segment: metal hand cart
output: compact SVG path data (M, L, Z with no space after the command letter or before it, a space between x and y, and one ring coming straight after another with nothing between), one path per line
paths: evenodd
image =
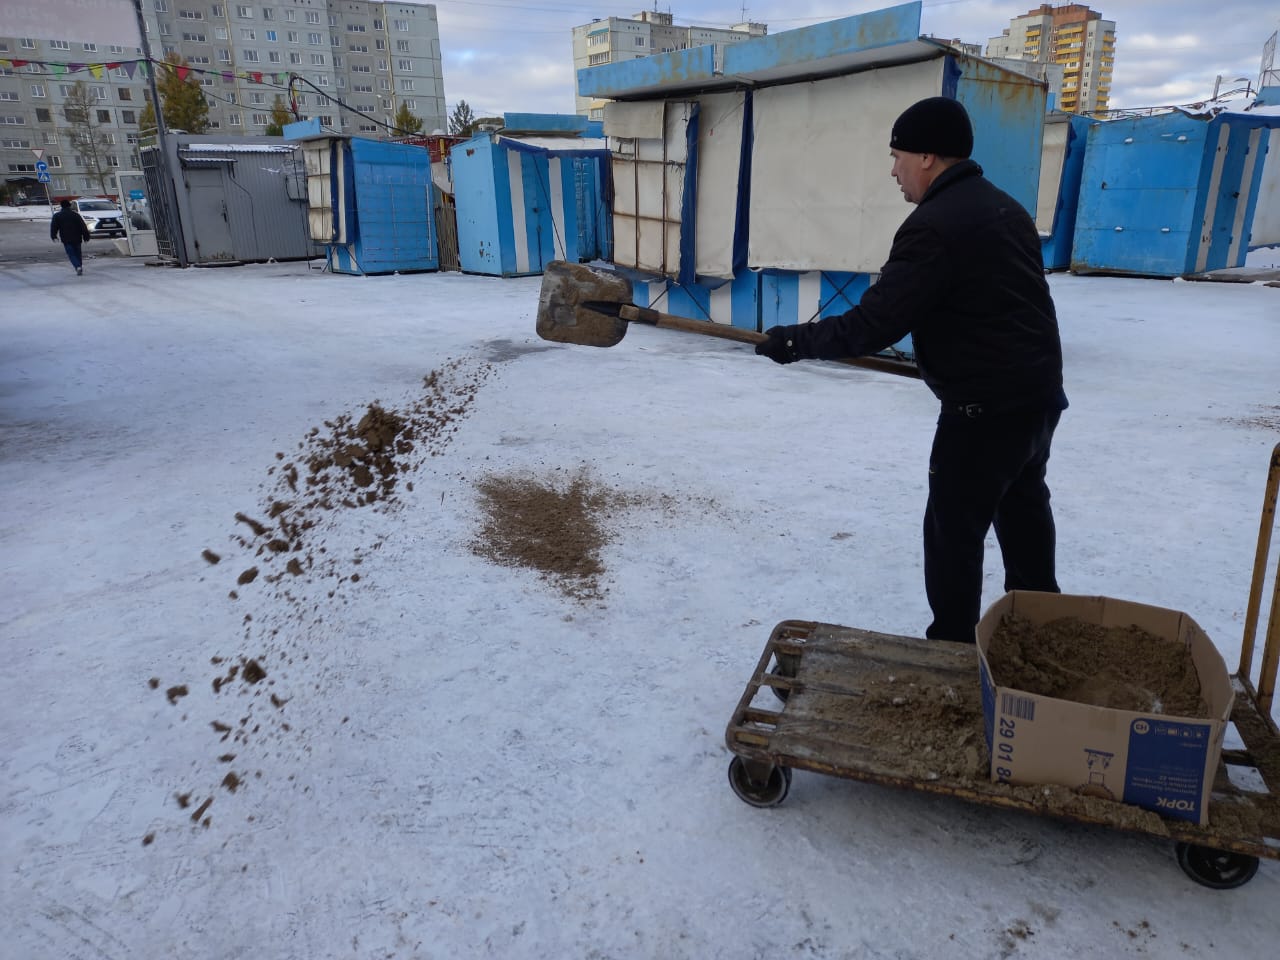
M1219 890L1241 886L1255 875L1261 858L1280 859L1280 732L1271 717L1280 653L1280 569L1275 581L1258 686L1251 679L1254 643L1280 484L1280 448L1277 444L1271 458L1238 673L1230 677L1236 694L1231 719L1244 747L1224 750L1214 782L1207 826L1171 819L1116 801L1053 787L1014 786L989 781L975 648L808 621L786 620L775 626L725 733L732 756L728 773L732 789L744 801L756 807L774 807L786 798L795 769L960 798L972 802L1167 838L1175 843L1178 863L1193 880ZM945 743L915 735L911 711L929 709L942 721L928 726L945 730ZM1228 767L1254 768L1245 787L1228 777Z

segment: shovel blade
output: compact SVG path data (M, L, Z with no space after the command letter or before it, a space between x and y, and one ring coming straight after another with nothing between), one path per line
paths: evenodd
M582 264L553 260L544 267L536 324L537 333L544 340L609 348L621 341L627 331L627 322L586 306L590 301L599 304L628 304L632 302L631 283L618 275Z

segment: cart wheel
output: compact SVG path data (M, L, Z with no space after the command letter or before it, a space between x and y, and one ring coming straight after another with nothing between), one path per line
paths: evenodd
M794 654L775 653L775 663L769 671L771 675L792 679L796 677L798 671L799 657ZM789 688L771 686L770 688L776 697L783 703L787 702L790 692Z
M1255 875L1259 866L1259 857L1209 848L1179 841L1176 847L1176 853L1179 864L1187 875L1200 884L1216 889L1232 889L1243 885Z
M790 768L776 765L772 767L766 780L762 782L753 782L750 778L746 764L741 757L733 756L729 766L728 775L730 784L735 794L746 803L755 807L766 808L778 805L786 798L791 784L792 774Z
M769 688L779 701L786 703L791 692L790 688L779 687L770 685ZM785 673L779 664L775 664L769 671L771 675L786 677L790 677L795 675Z

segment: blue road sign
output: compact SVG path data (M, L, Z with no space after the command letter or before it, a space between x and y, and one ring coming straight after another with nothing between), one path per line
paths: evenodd
M48 170L48 165L46 161L41 160L37 160L35 167L36 171L41 174L47 174Z
M39 172L36 179L40 183L50 183L50 175L46 172Z

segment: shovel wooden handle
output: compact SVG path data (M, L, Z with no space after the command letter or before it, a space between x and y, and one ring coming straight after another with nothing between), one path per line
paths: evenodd
M622 304L618 312L620 318L627 321L720 338L753 345L763 343L769 339L765 334L710 321L688 319L629 304ZM868 356L857 358L845 358L834 361L843 364L916 378L920 377L918 368L912 363L879 357Z
M619 318L632 322L637 322L662 328L694 333L752 344L760 344L769 338L764 334L710 321L695 320L662 313L651 309L625 304L619 308Z

